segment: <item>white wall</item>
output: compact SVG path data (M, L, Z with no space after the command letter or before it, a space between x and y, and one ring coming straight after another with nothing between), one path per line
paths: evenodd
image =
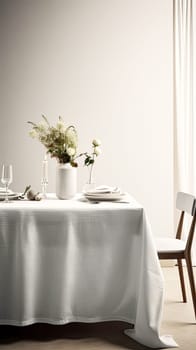
M90 150L91 139L95 137L102 139L103 154L97 160L95 171L97 183L118 185L136 197L146 208L154 233L160 235L173 229L173 150L172 57L172 0L167 0L0 0L0 143L0 167L5 160L14 164L14 181L12 188L21 192L27 184L31 184L36 190L40 190L41 164L44 153L43 146L28 136L29 127L27 121L39 122L42 112L46 114L51 123L55 123L59 115L63 116L67 124L74 124L77 128L79 136L79 152ZM55 159L49 161L50 170L49 191L55 191ZM81 167L78 171L78 188L80 191L87 178L87 169Z

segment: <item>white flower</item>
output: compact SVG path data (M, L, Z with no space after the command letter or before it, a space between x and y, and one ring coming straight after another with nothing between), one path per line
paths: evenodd
M43 133L47 132L47 127L45 123L44 122L40 122L38 125L38 127L39 133Z
M31 138L36 138L37 136L37 132L33 129L29 132L29 136L33 137Z
M59 131L64 132L65 130L65 126L63 122L62 121L58 121L56 125L56 127Z
M94 150L94 154L97 156L101 154L101 148L99 147L95 147Z
M95 146L96 147L101 145L101 141L98 139L93 139L92 143L94 147Z
M68 147L66 150L67 154L71 157L75 155L76 151L77 150L72 147Z
M74 127L72 126L68 127L65 131L65 133L66 141L69 146L70 147L76 149L77 147L78 141L77 137L77 133Z

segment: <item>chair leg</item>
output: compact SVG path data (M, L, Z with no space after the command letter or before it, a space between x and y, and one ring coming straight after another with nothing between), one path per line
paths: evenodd
M186 261L188 273L190 284L192 296L193 303L195 314L195 318L196 316L196 293L194 277L193 269L192 264L191 258L190 256L186 256Z
M179 276L180 276L181 288L182 292L183 302L187 302L186 292L184 278L182 263L182 260L181 259L177 259L178 264Z

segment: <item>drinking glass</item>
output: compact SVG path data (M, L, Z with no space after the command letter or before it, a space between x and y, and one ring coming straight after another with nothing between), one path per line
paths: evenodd
M5 200L6 203L9 202L8 193L8 188L11 183L12 183L13 177L13 172L12 165L6 165L4 164L2 168L2 173L1 180L2 184L4 184L6 189L6 193Z

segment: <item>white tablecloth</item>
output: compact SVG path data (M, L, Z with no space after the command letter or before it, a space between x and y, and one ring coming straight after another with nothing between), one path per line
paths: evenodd
M151 232L144 209L131 198L130 204L105 202L94 204L77 199L66 201L51 199L38 202L32 201L15 201L9 204L0 202L0 324L15 325L27 325L37 322L42 322L56 324L65 324L71 322L92 322L118 320L124 321L134 324L134 330L125 330L126 334L144 345L155 348L177 346L170 336L159 336L159 330L161 319L163 299L163 279Z

